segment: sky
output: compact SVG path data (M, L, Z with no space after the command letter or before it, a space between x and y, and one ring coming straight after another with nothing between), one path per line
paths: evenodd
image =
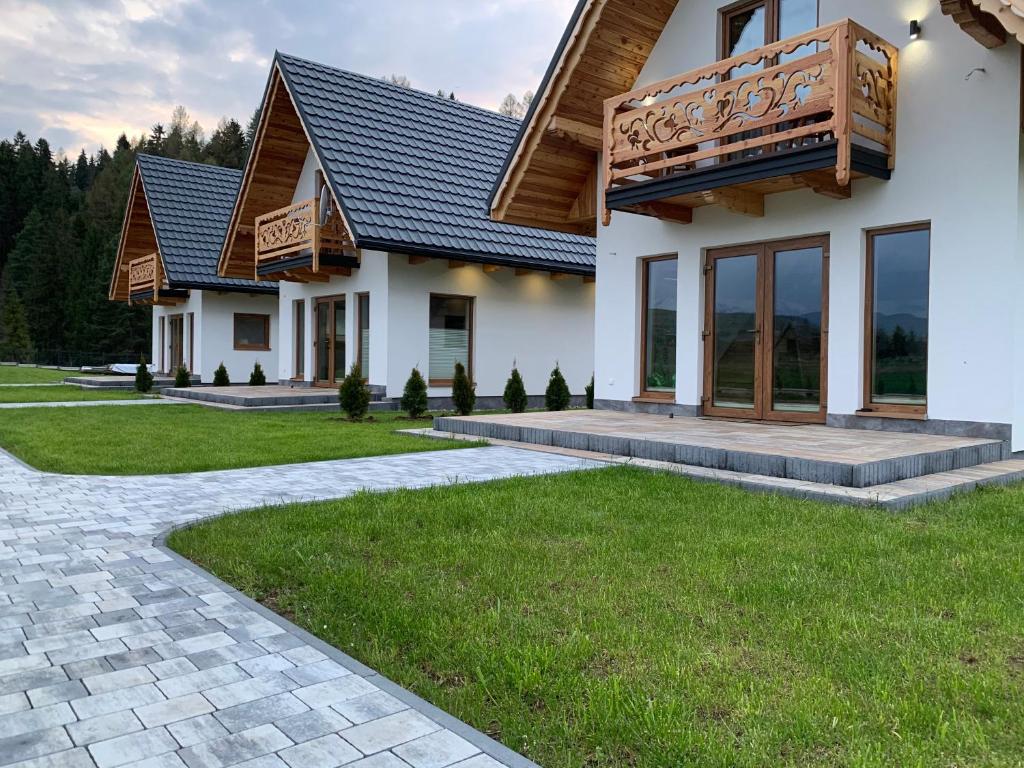
M41 136L73 158L83 147L91 154L101 145L111 149L120 133L136 138L156 123L168 124L175 105L183 104L209 135L222 117L233 117L245 126L262 95L274 49L371 76L405 75L419 89L454 91L459 100L495 110L505 94L536 90L575 4L575 0L221 0L0 0L0 137L10 137L20 129L33 141Z

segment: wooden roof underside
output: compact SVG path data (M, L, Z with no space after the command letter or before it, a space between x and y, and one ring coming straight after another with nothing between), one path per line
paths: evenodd
M108 294L109 299L115 301L129 301L129 277L128 266L133 260L159 251L154 228L149 211L140 171L136 165L133 175L128 203Z
M596 229L596 207L586 197L594 195L596 158L600 150L604 99L631 90L675 7L678 0L585 0L557 61L552 66L512 160L495 195L491 215L497 220L581 234L593 234Z
M1006 41L1006 34L1000 35L998 29L992 30L995 23L1019 42L1024 43L1024 0L965 0L982 12L980 19L975 19L971 28L964 27L966 31L987 47L997 47ZM977 35L972 30L977 31Z
M254 275L255 255L255 220L257 216L291 205L310 144L279 70L275 64L269 82L251 155L247 163L240 190L232 215L218 267L219 276L252 279Z

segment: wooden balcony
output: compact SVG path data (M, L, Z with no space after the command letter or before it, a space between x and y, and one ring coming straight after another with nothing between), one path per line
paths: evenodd
M129 262L128 266L129 278L129 304L170 306L178 304L186 300L188 296L188 290L172 289L165 286L165 279L159 254L152 253Z
M604 223L608 224L611 210L623 210L689 224L694 207L716 203L746 215L764 215L763 195L805 187L836 198L849 197L851 179L871 176L888 180L894 166L898 48L848 19L605 100L603 168L605 184Z
M339 213L334 209L324 224L317 223L320 213L320 198L315 197L257 217L255 221L255 279L289 280L299 282L327 282L332 274L350 275L352 268L360 266L354 244Z

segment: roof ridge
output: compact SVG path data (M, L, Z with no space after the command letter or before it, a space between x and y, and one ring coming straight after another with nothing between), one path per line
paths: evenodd
M505 115L493 110L456 99L453 100L447 97L440 97L435 93L411 86L400 86L385 79L361 73L287 53L278 50L277 56L329 70L378 86L393 90L397 93L410 94L431 99L438 103L447 105L448 108L456 108L481 113L498 121L518 125L521 121L516 118Z
M167 157L145 152L139 152L135 155L137 160L144 158L162 163L191 166L201 168L206 171L218 171L227 173L234 175L241 176L243 172L241 169L235 169L213 164Z

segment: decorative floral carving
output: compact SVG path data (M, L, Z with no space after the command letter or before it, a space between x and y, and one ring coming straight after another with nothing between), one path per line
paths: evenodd
M770 124L778 122L807 102L815 87L826 82L826 71L822 64L790 72L781 71L769 76L755 76L717 84L653 106L642 113L625 120L618 125L618 132L625 136L629 148L646 152L657 151L660 145L682 145L709 140L731 128L756 129L761 123Z

